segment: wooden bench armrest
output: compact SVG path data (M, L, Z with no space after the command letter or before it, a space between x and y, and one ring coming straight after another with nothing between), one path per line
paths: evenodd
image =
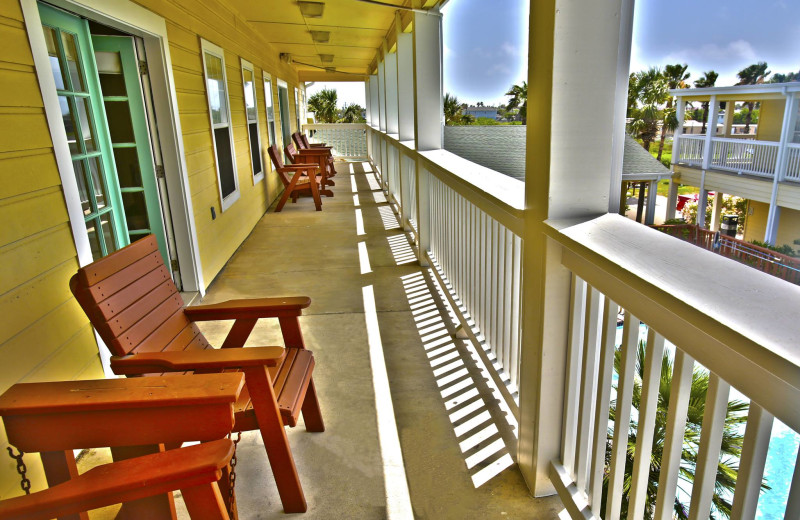
M225 320L234 319L252 319L274 317L299 316L304 308L308 307L311 303L311 298L304 296L298 297L276 298L244 299L231 300L214 304L190 306L184 309L185 315L190 319L194 321Z
M111 356L111 369L117 374L128 375L180 371L211 371L227 369L235 369L258 366L277 366L282 360L285 355L285 349L281 347L267 347L233 348L180 351L148 352L122 356Z
M300 149L296 151L300 155L314 156L323 155L330 155L330 150L323 148L308 148L304 149Z
M226 438L215 441L121 461L96 467L63 483L36 493L0 501L0 518L48 519L70 515L93 509L214 482L219 480L234 451L233 443Z
M330 146L329 146L325 143L309 143L309 146L312 148L326 148L331 149L334 147Z
M300 163L302 164L297 164L285 166L281 168L276 168L275 170L280 173L289 172L298 172L312 170L319 170L319 164L308 164Z

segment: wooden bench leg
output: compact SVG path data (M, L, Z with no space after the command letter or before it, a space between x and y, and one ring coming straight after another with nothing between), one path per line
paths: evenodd
M245 369L246 383L258 422L261 434L285 512L290 513L298 513L307 511L307 506L280 414L267 368L262 366Z
M46 478L49 487L53 487L78 476L78 472L76 462L72 451L59 451L55 452L41 452L40 455ZM59 517L59 520L88 520L88 513L83 512L75 514Z
M303 403L301 408L306 430L310 432L324 432L325 428L316 394L314 383L312 378L309 383Z
M155 520L176 520L177 516L173 494L166 493L123 503L116 517L117 520L135 520L145 518ZM149 454L165 451L163 445L147 446L115 447L111 448L112 457L114 461L125 460Z
M219 488L216 482L192 487L181 490L182 496L186 504L186 506L192 520L229 520L229 516Z

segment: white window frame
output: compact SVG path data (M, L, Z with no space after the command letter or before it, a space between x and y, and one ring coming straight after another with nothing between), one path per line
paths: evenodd
M278 100L278 105L276 115L276 138L279 134L280 143L279 148L283 154L283 149L288 143L283 143L283 121L282 116L280 113L280 88L282 87L287 90L287 103L289 102L288 95L288 91L289 87L287 82L279 78L276 78L276 92ZM280 124L280 132L277 131L278 121ZM289 112L289 107L287 107L287 112ZM291 125L290 127L290 134L291 132Z
M265 71L262 71L262 77L264 86L265 108L265 118L267 125L267 133L268 147L275 143L277 146L277 123L275 115L274 96L277 90L273 88L272 79L271 75ZM270 131L270 125L269 106L272 106L272 121L273 126L271 135ZM269 85L270 92L267 92L266 87L267 82Z
M221 212L225 211L240 198L240 191L236 161L235 143L233 137L233 128L231 118L229 94L229 88L227 80L225 58L223 49L207 40L201 38L201 53L202 57L204 85L208 108L208 112L217 178L217 183L221 206ZM206 53L210 54L221 59L223 80L225 91L227 119L227 123L213 123L211 101L208 90L208 79L206 57ZM223 197L218 154L214 130L227 127L230 141L231 157L235 188L233 192L226 197Z
M301 114L300 95L300 91L298 87L295 87L294 90L295 100L296 118L297 126L296 131L299 132L301 131Z
M250 151L250 162L252 167L252 155L253 157L252 143L250 137L250 124L254 123L256 124L258 144L258 156L261 166L261 172L256 175L251 175L254 186L265 178L265 166L263 156L263 147L261 137L258 113L258 107L256 82L257 80L253 64L243 58L240 58L241 66L246 128L248 146ZM256 112L255 119L250 121L247 111L247 98L245 78L244 76L245 70L250 71L252 79L253 99Z

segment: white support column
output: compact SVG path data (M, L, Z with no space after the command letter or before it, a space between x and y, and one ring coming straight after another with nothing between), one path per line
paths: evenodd
M718 115L718 104L716 100L716 96L712 95L710 100L708 121L705 138L704 147L704 154L702 166L703 170L707 170L710 164L713 151L713 144L712 140L716 132L716 122Z
M701 176L700 189L697 207L697 212L696 223L699 227L704 228L706 227L705 220L705 215L707 204L708 194L708 190L705 189L705 180L706 170L701 170Z
M724 115L723 124L723 133L722 137L727 138L732 136L731 131L733 122L735 102L733 101L727 101Z
M657 190L658 180L648 182L647 193L647 202L645 218L645 225L653 225L655 216L657 197Z
M397 68L398 90L398 131L400 141L414 140L414 71L413 38L412 34L402 32L399 12L395 17L397 32Z
M437 150L443 147L443 111L442 88L442 43L441 20L438 10L434 9L428 15L414 11L413 51L414 59L414 124L415 146L417 150Z
M780 208L777 203L777 198L779 187L779 183L784 180L787 166L786 153L786 145L790 142L795 126L795 119L797 115L797 111L795 107L796 99L796 93L792 92L787 95L779 144L776 160L776 171L774 177L769 210L765 234L764 242L775 245L779 224Z
M372 116L371 94L370 91L370 78L368 77L364 82L365 86L365 90L366 118L367 124L371 124Z
M378 128L380 123L379 110L378 83L377 73L370 76L370 95L371 113L372 117L370 121L371 126Z
M682 96L676 96L676 109L677 125L674 132L673 139L673 145L671 159L671 164L674 165L678 156L680 138L683 132L683 127L685 119L685 105ZM672 187L672 180L670 185Z
M528 127L526 142L526 191L522 298L523 304L518 461L523 476L535 497L551 494L555 491L548 474L550 462L560 459L566 359L569 323L570 272L561 264L562 246L546 237L544 222L548 219L570 219L591 218L607 213L610 206L609 188L611 184L615 104L619 61L630 52L631 40L621 26L632 15L633 1L611 0L604 2L568 2L560 0L538 0L530 3L528 67L528 105L537 107L537 124ZM593 77L592 89L585 89L585 77Z
M626 129L626 122L627 96L630 67L630 58L631 50L630 46L622 45L618 49L618 54L616 74L616 86L614 102L614 116L612 147L612 156L609 197L609 205L608 212L617 213L621 203L621 196L622 170ZM619 36L619 41L631 41L633 26L633 9L629 9L626 4L633 4L633 0L623 0L623 7L621 13Z
M387 121L386 128L386 132L390 134L398 134L398 86L397 53L388 53L385 57L385 75L386 97L386 115Z
M379 128L382 132L386 132L387 125L386 110L386 94L385 71L385 63L382 58L378 63L378 101L379 123Z
M678 198L678 184L674 178L670 178L669 183L669 187L666 212L665 219L668 220L676 218L676 209Z
M715 194L713 201L711 222L710 225L710 230L715 232L720 230L720 223L722 208L722 198L723 194L718 190Z

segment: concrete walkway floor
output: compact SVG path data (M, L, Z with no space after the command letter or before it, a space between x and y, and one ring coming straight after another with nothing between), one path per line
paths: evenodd
M514 453L512 427L501 412L464 345L453 343L451 323L427 271L419 267L408 242L367 163L338 163L333 198L323 198L323 212L315 212L310 197L286 205L280 214L270 209L209 289L202 303L272 296L307 295L313 300L300 322L307 346L317 358L314 377L327 430L323 433L307 433L302 423L287 431L309 508L304 519L399 519L556 518L562 507L559 498L533 499L509 453ZM241 519L268 519L285 517L259 433L245 433L239 443L236 488ZM282 345L277 320L260 320L247 345ZM201 324L212 344L219 345L232 323Z

